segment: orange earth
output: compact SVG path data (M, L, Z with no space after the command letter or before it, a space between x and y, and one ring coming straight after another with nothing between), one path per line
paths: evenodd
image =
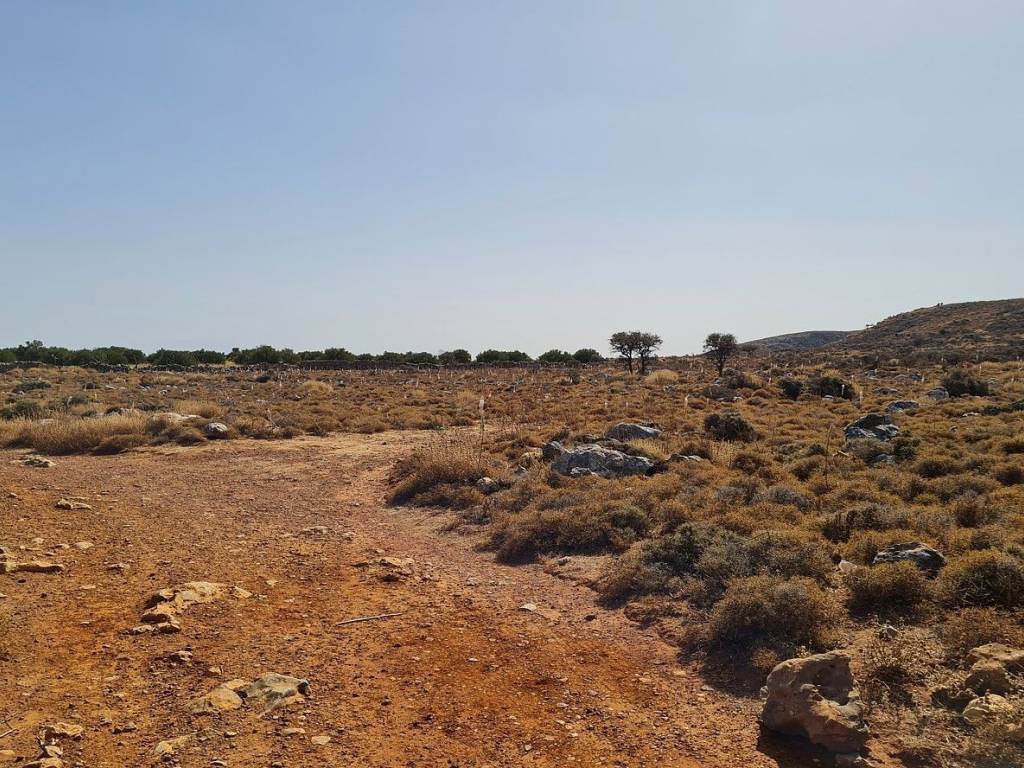
M385 505L389 475L396 460L431 438L426 432L393 432L273 442L238 440L193 447L144 449L113 457L60 457L53 468L26 467L14 451L0 452L0 540L18 560L40 559L63 564L64 572L0 574L0 763L22 764L40 757L39 734L44 725L61 722L84 727L82 735L56 739L64 765L97 768L177 764L187 766L722 766L730 768L825 765L829 758L759 731L760 700L716 689L657 635L596 604L595 594L578 579L557 577L541 565L505 566L477 548L478 536L447 532L445 515ZM309 680L309 697L267 713L246 707L210 714L192 714L193 702L225 681L254 679L270 671ZM180 612L178 632L133 634L154 591L195 580L223 584L218 598ZM165 756L155 754L158 743L186 736ZM347 624L347 619L393 613L399 616ZM56 508L61 499L87 504L89 509Z

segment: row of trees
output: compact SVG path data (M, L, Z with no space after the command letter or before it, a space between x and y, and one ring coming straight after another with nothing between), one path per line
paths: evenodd
M73 350L61 347L50 347L37 340L9 348L0 348L0 362L36 362L55 365L132 365L141 364L191 366L231 362L241 365L268 364L295 364L307 361L333 361L353 363L444 365L480 363L532 362L532 356L518 350L485 350L474 356L466 349L456 349L437 354L426 352L398 352L386 351L378 355L353 353L344 348L329 348L322 350L301 351L264 345L246 349L234 348L228 353L209 350L174 350L162 348L148 355L140 350L123 347L107 347ZM552 349L537 358L544 363L598 362L603 359L595 349L581 349L573 353Z
M0 349L0 362L37 362L58 365L128 365L141 364L193 366L203 364L221 364L229 361L241 365L286 363L295 364L307 361L328 361L391 364L467 364L474 361L485 364L530 362L533 358L518 350L484 350L474 357L466 349L456 349L437 354L426 352L398 352L386 351L378 355L353 353L343 348L296 352L288 348L277 349L267 344L248 349L233 348L229 354L205 349L191 350L160 349L148 355L137 349L116 346L73 350L61 347L50 347L35 339L15 347ZM637 366L643 376L663 342L658 334L641 331L621 331L613 334L609 341L610 348L632 373ZM733 334L711 333L705 339L704 352L716 363L720 376L729 358L739 350ZM597 363L604 359L596 349L582 348L572 353L553 348L536 358L541 363Z

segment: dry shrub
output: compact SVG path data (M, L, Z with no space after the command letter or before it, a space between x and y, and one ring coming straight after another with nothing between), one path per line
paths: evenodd
M128 413L88 419L61 419L28 425L19 439L19 444L43 454L62 455L90 452L108 438L117 435L133 434L146 435L146 419L142 414Z
M940 577L940 583L945 599L950 603L958 605L989 606L1012 608L1024 605L1024 562L997 549L985 549L967 553L955 559L944 568Z
M1015 618L1001 614L992 608L967 608L947 614L937 628L937 632L946 653L947 658L958 661L962 660L970 650L989 643L1000 643L1013 647L1024 647L1024 626Z
M920 533L914 530L902 528L896 528L883 531L867 530L854 532L842 548L844 558L856 564L870 565L878 552L886 547L899 543L921 540Z
M235 420L233 426L241 435L252 438L259 439L270 439L276 436L276 430L273 424L265 418L250 416L242 416Z
M901 634L891 639L875 638L862 652L858 680L863 699L870 709L884 704L905 705L913 702L908 690L909 686L921 676L917 672L915 659L919 652L907 640L905 635Z
M708 414L704 421L704 430L715 439L733 442L751 442L757 439L757 432L750 423L739 414L734 412Z
M993 475L997 481L1006 486L1020 485L1024 484L1024 464L1016 463L1006 463L997 467Z
M12 420L0 420L0 446L7 447L12 447L24 445L26 431L31 428L34 422L27 419L16 419Z
M645 377L644 382L651 385L663 385L677 383L679 378L678 374L674 371L666 369L661 369L653 372Z
M494 469L488 458L480 450L465 444L444 441L416 451L396 466L395 478L398 482L390 497L391 504L410 503L425 506L446 506L460 509L482 501L482 496L471 487L479 479L492 473Z
M649 532L652 523L645 513L634 507L618 507L610 505L596 508L572 509L544 509L502 518L496 521L489 545L496 550L498 558L505 562L527 562L545 553L587 553L616 552L624 550Z
M224 411L222 407L215 402L207 400L197 400L187 399L177 401L174 408L175 412L184 415L197 415L207 419L218 419L223 417Z
M670 454L665 448L664 444L652 439L638 439L629 441L628 440L627 445L632 453L646 457L656 462L662 462L668 460Z
M121 453L131 449L145 445L148 441L148 436L144 434L130 433L126 434L113 435L104 439L93 449L93 453L100 455L111 455Z
M301 383L300 388L305 396L328 396L333 390L331 386L325 382L318 380L310 379Z
M352 426L352 431L364 434L371 434L383 432L388 429L388 424L378 417L365 417L357 420Z
M831 642L839 613L833 599L811 579L800 577L790 579L768 576L754 576L734 580L729 584L724 596L715 606L711 613L707 630L707 640L712 647L720 650L735 649L750 651L758 647L792 649L800 645L817 648L824 647Z
M920 569L910 562L882 563L876 566L858 568L847 576L847 585L850 591L849 604L851 610L860 613L873 613L885 616L912 616L919 613L931 597L931 584Z

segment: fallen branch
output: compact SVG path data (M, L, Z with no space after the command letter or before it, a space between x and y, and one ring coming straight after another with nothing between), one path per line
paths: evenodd
M394 613L390 613L367 616L349 619L339 622L334 626L340 626L377 620L382 620L402 615L402 612L396 612Z

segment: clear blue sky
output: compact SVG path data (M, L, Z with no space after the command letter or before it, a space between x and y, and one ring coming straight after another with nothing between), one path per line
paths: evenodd
M734 331L741 339L808 329L853 329L898 311L936 303L1024 295L1024 3L961 0L617 2L579 0L287 2L11 0L0 8L0 346L38 337L51 345L226 348L267 343L300 349L342 345L355 351L598 347L618 328L652 329L664 335L666 352L694 352L708 330Z

